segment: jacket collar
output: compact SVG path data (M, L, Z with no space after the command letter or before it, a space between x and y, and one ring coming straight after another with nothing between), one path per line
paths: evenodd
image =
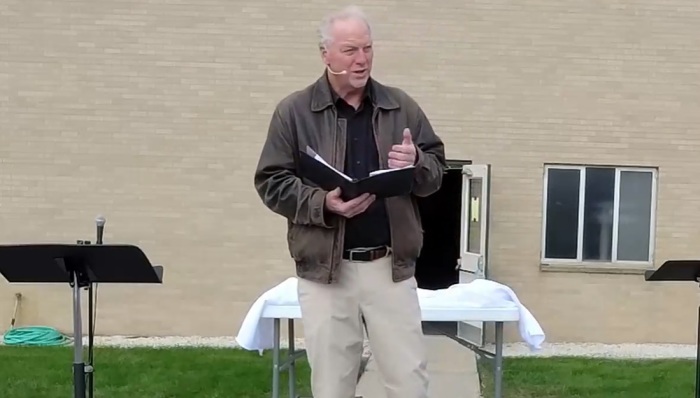
M311 111L318 112L322 111L334 103L333 93L327 78L327 71L312 85L311 100ZM399 104L386 87L370 77L368 84L371 88L371 93L370 97L375 107L387 110L399 108Z

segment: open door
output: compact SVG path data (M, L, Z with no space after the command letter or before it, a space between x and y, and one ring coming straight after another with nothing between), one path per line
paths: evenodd
M490 165L465 165L462 169L463 184L462 189L462 202L461 225L459 271L459 283L467 283L477 279L483 279L487 278L488 261L487 252L488 243L489 207L490 186L489 181ZM481 348L484 344L484 337L483 322L458 322L457 329L457 337Z

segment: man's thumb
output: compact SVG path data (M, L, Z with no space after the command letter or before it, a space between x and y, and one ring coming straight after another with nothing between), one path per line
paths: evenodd
M402 144L405 145L411 145L412 143L412 137L409 129L407 127L403 132L403 140Z
M330 195L333 197L339 197L341 195L341 191L340 187L336 187L334 190L330 191Z

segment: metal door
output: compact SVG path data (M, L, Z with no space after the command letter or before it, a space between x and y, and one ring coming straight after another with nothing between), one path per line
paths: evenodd
M465 165L462 169L463 178L462 199L462 204L459 270L459 283L467 283L476 279L487 279L488 259L487 255L489 215L489 198L490 188L489 179L490 169L489 165ZM482 347L484 343L484 337L483 322L458 322L457 329L457 337L477 346Z

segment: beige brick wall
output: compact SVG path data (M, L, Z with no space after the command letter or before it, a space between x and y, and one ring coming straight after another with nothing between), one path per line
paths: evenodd
M107 218L105 241L139 244L154 262L167 266L164 286L100 286L98 334L196 335L233 335L252 300L263 290L294 273L284 239L284 221L263 208L252 187L252 174L273 105L284 95L313 81L322 71L313 33L317 19L341 2L243 1L73 1L0 0L0 242L94 240L94 216L102 212ZM581 0L558 1L482 2L449 0L438 2L361 2L375 22L375 77L408 90L422 104L447 145L448 156L493 164L492 275L513 287L541 321L551 341L694 341L696 286L651 286L638 275L595 275L575 273L542 273L539 269L543 162L608 163L660 166L657 242L657 260L698 256L700 187L691 173L700 166L700 87L700 7L695 0L593 3ZM11 319L14 291L24 293L19 324L41 324L71 330L70 292L68 286L13 286L0 282L0 324Z

